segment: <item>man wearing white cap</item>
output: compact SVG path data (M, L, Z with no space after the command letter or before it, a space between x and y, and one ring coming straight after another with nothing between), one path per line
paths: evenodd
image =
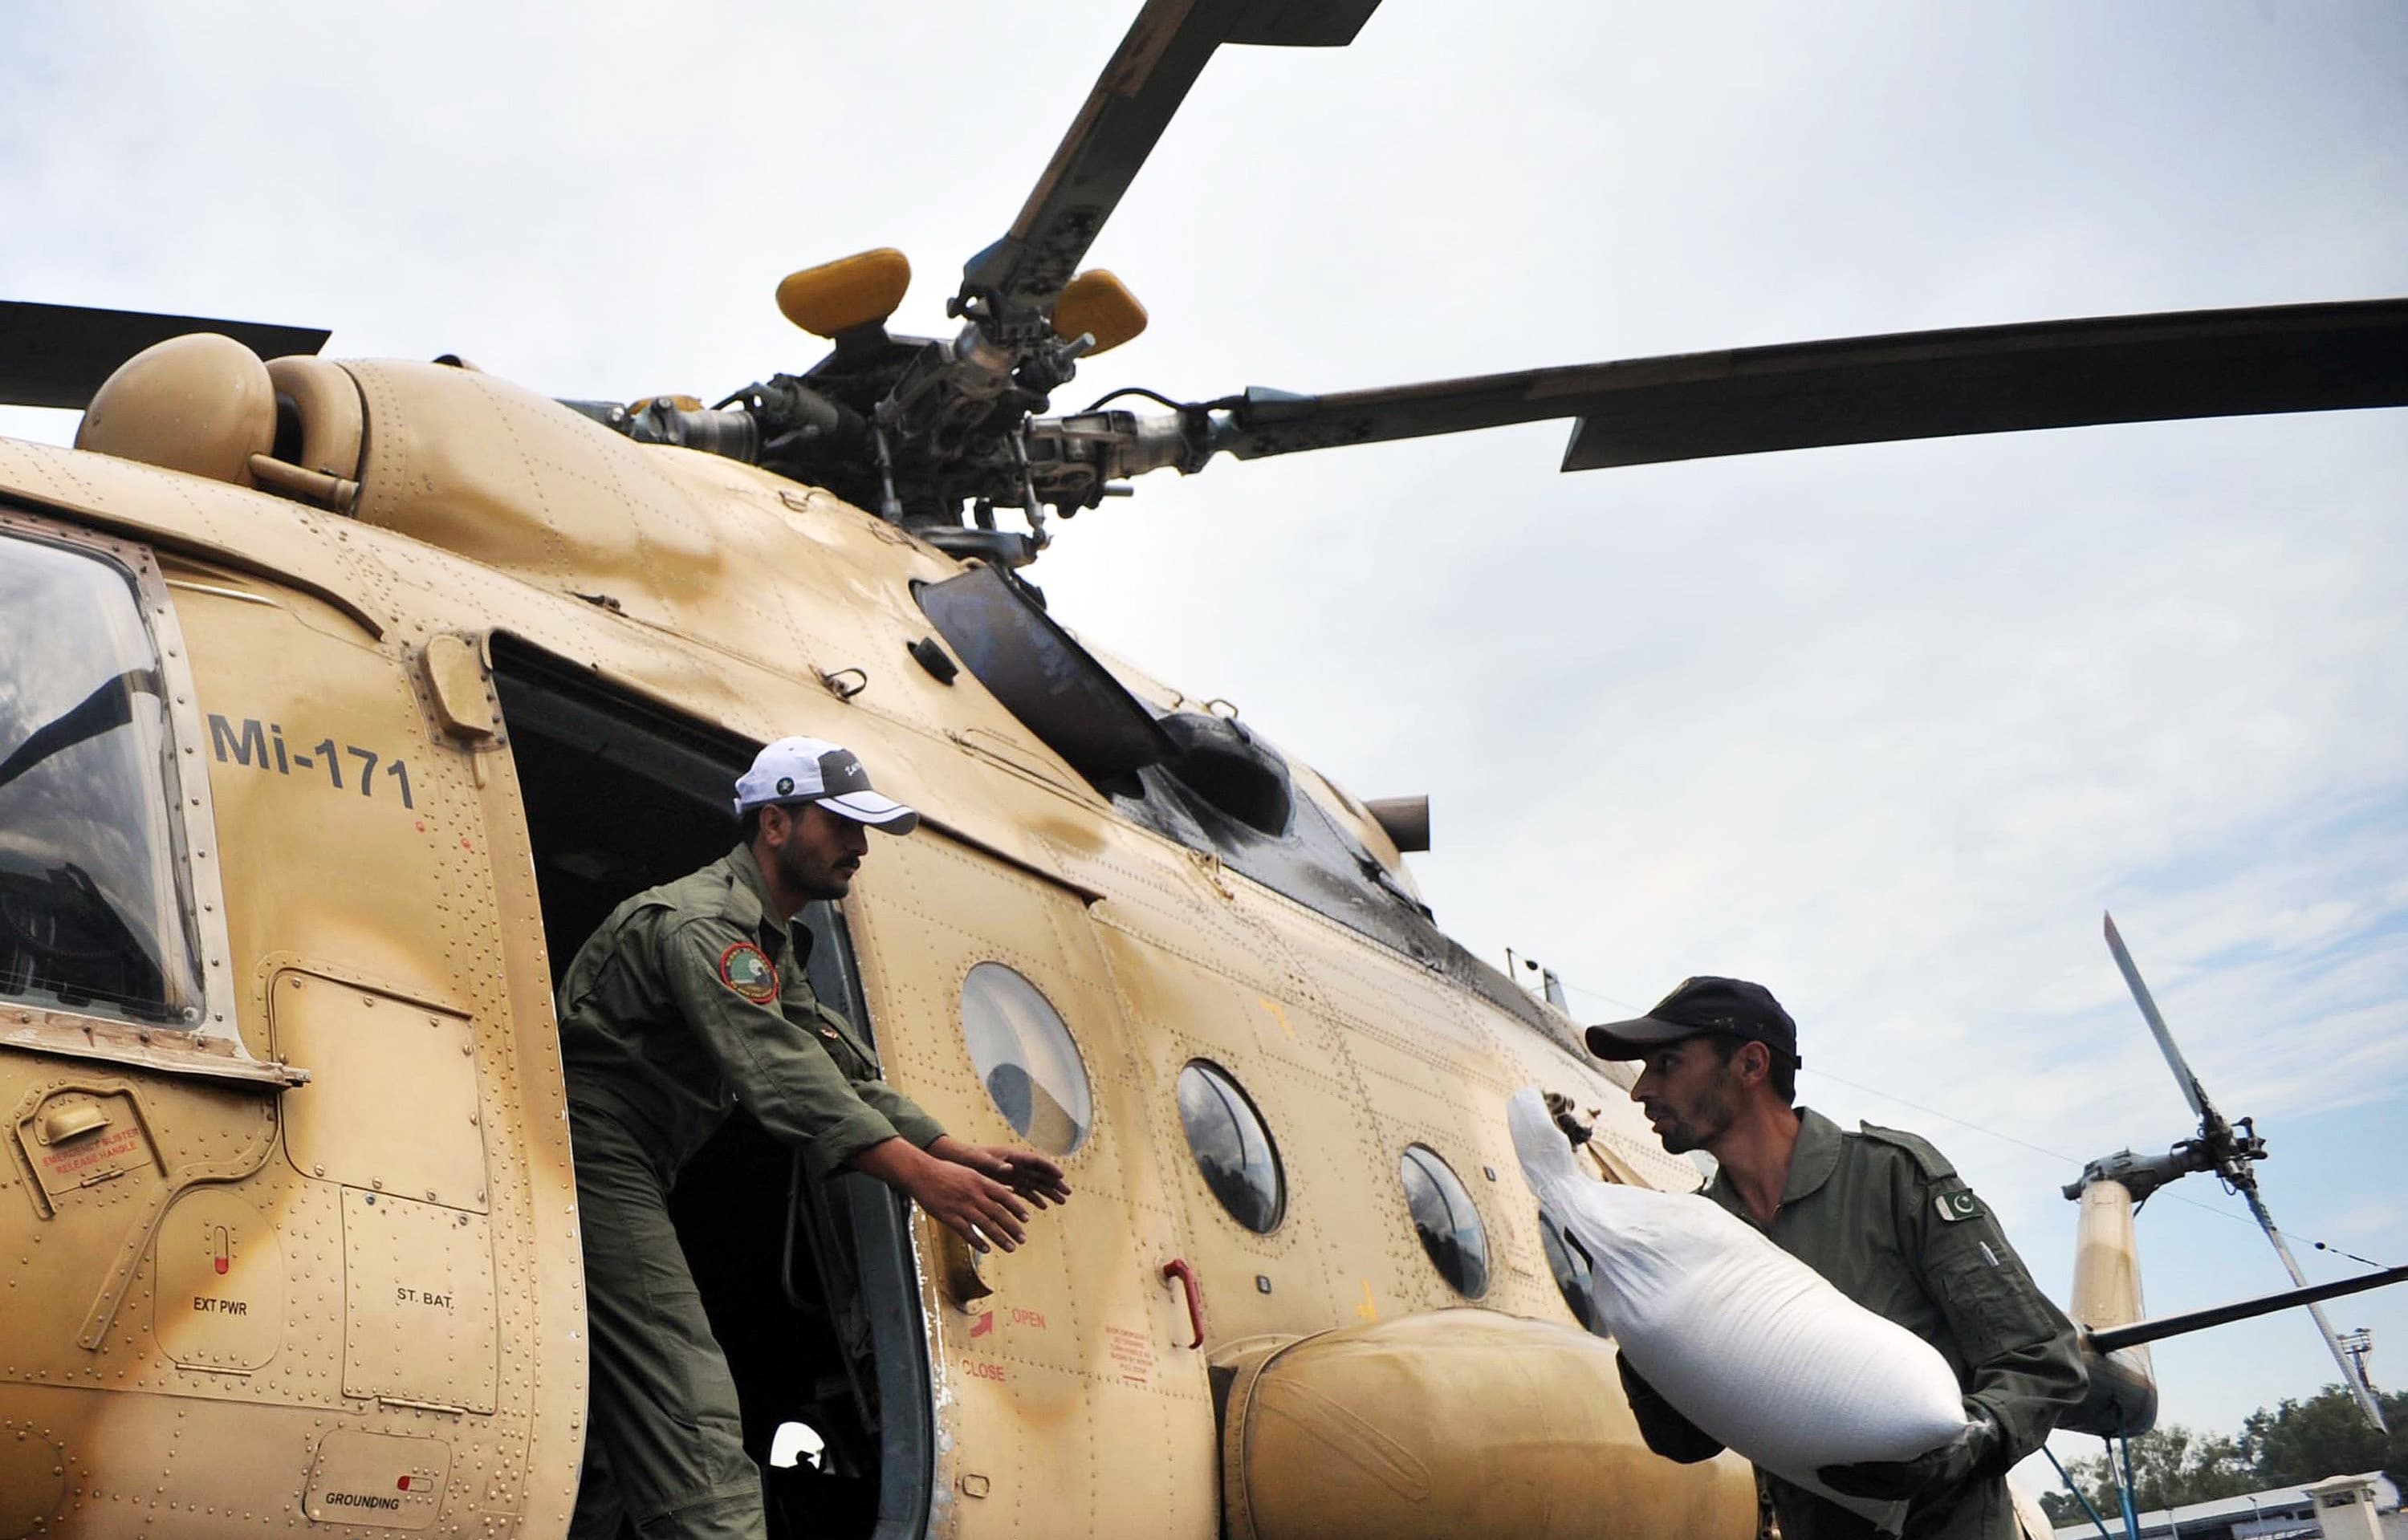
M592 1419L572 1536L616 1536L624 1516L644 1537L760 1537L766 1534L758 1472L742 1447L738 1401L670 1219L667 1197L680 1171L739 1104L770 1134L799 1148L814 1176L849 1167L879 1176L978 1247L1017 1247L1030 1202L1041 1207L1069 1196L1058 1165L1031 1150L963 1145L881 1077L876 1057L841 1016L818 1000L805 977L811 933L791 922L807 902L842 898L868 848L867 828L906 835L917 825L916 811L876 791L855 755L827 741L789 736L765 748L735 788L743 842L696 873L625 900L580 948L559 987L561 1040L586 1261Z

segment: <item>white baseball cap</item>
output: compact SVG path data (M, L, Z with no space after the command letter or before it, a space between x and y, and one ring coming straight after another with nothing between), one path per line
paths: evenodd
M914 809L876 792L856 755L840 746L810 737L794 736L773 741L760 751L750 769L736 781L734 806L738 816L759 806L816 802L849 819L898 835L911 833L920 817Z

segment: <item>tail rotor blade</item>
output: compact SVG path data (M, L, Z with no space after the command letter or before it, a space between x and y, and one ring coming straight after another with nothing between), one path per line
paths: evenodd
M2104 936L2115 962L2193 1113L2201 1118L2203 1132L2212 1132L2208 1125L2221 1122L2199 1080L2176 1045L2113 920L2112 914L2104 916Z
M2344 1352L2320 1304L2311 1302L2306 1306L2341 1373L2341 1377L2366 1417L2378 1431L2389 1431L2379 1405ZM2243 1186L2242 1192L2258 1224L2265 1233L2296 1286L2306 1288L2307 1280L2257 1189Z

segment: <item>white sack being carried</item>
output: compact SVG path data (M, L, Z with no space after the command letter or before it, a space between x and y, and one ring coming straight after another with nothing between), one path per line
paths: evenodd
M1698 1428L1761 1466L1894 1529L1899 1506L1834 1494L1814 1478L1822 1466L1910 1460L1951 1441L1966 1424L1955 1374L1936 1349L1908 1331L1850 1301L1820 1276L1708 1199L1602 1182L1584 1173L1534 1087L1512 1096L1508 1112L1516 1152L1547 1223L1577 1242L1592 1262L1591 1288L1598 1333L1613 1337L1632 1367Z

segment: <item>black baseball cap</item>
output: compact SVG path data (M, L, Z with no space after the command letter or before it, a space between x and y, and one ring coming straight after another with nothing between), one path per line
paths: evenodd
M1762 1043L1799 1063L1795 1022L1767 989L1750 981L1701 975L1684 980L1641 1018L1589 1026L1584 1036L1593 1054L1607 1060L1636 1060L1666 1044L1699 1034L1712 1034Z

